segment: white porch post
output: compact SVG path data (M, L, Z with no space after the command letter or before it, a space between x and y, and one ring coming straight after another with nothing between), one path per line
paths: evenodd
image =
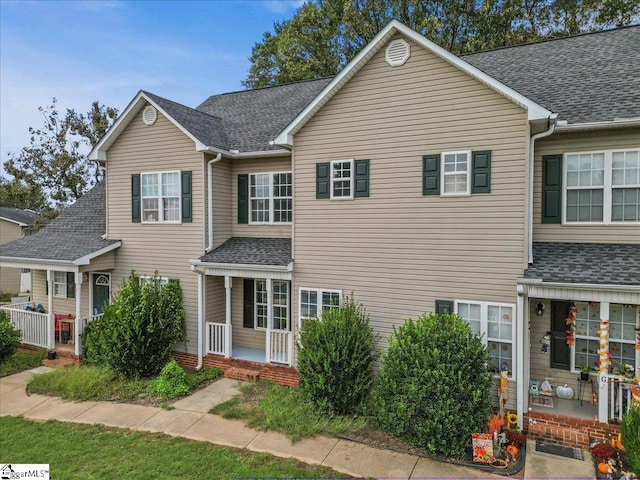
M48 302L47 300L48 323L48 332L47 339L48 349L53 350L55 349L55 324L53 308L53 292L54 288L52 271L48 268L47 270L46 280L48 285L47 294Z
M518 421L518 427L523 429L523 420L525 412L525 402L528 384L525 373L525 363L524 348L527 329L525 327L528 323L528 309L524 308L528 304L523 285L517 285L517 291L518 295L517 299L515 357L516 362L515 369L515 378L517 383L516 396L516 401Z
M232 354L232 331L231 333L232 325L231 321L232 319L232 277L226 274L225 279L226 309L226 315L225 342L224 340L225 348L225 358L230 358Z
M198 317L197 322L198 328L197 337L197 353L198 361L197 366L201 367L203 356L203 343L204 313L203 309L204 304L203 297L203 275L201 272L197 272L197 286L198 292L197 305Z
M609 406L608 402L609 394L608 371L608 364L606 368L600 368L598 375L598 418L600 423L608 423L608 412ZM606 335L601 335L600 349L606 348L608 352L609 344L608 340L609 302L600 302L600 315L601 321L600 328L603 329L603 323L607 321L607 331ZM604 336L606 339L606 345L603 345ZM601 359L605 357L602 354Z
M81 355L80 334L80 328L82 323L81 302L81 298L82 272L76 271L75 274L75 313L74 344L75 355Z
M273 326L273 308L272 285L272 279L267 277L266 282L267 306L267 320L266 343L266 350L265 354L267 363L270 363L271 359L271 333Z

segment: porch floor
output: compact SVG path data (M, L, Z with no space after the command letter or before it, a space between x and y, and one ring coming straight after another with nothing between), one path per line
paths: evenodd
M553 396L553 408L547 407L531 405L532 410L538 412L572 417L584 419L589 419L593 420L598 413L598 405L593 404L587 400L583 400L582 405L580 405L580 400L576 399L563 399Z
M266 363L266 354L264 349L259 349L247 347L237 346L232 346L231 357L235 359L244 360L259 363Z

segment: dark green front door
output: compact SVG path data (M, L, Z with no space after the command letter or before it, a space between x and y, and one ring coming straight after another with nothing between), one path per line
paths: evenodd
M94 315L102 313L105 305L109 302L110 288L110 276L106 274L93 274L93 305L92 311Z

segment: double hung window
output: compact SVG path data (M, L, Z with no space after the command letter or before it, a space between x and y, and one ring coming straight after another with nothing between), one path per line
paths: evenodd
M179 171L171 171L169 172L161 172L141 173L140 177L142 208L142 223L178 223L181 219L181 176Z
M292 200L293 196L292 187L292 176L291 172L281 172L277 173L259 173L250 175L250 199L251 213L250 217L251 223L290 223L292 220Z
M54 271L53 286L54 286L53 291L55 297L67 297L67 272Z
M462 195L470 193L470 180L471 176L469 174L470 152L466 151L458 152L442 152L442 184L443 186L442 195Z
M289 281L273 281L272 283L272 328L276 330L289 330ZM268 325L268 294L265 279L255 279L255 312L254 329L267 329Z
M331 162L331 199L353 199L353 160L337 160Z

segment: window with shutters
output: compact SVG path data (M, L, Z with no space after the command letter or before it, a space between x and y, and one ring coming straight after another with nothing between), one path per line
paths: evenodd
M441 154L442 162L442 195L465 195L470 193L470 181L469 168L471 152L467 151L459 151L457 152L444 152Z
M482 150L480 151L455 151L429 154L422 156L422 187L423 195L434 196L466 196L472 194L487 194L491 192L491 150Z
M335 160L331 162L331 186L330 190L332 199L353 199L353 160Z
M322 313L330 309L339 307L341 302L342 294L340 290L317 289L301 288L299 300L299 329L302 330L305 320L312 318L322 318Z
M181 175L180 171L169 171L167 172L149 172L140 174L141 214L142 223L179 223L181 220Z
M250 210L250 223L262 224L285 223L291 223L292 219L292 200L293 196L292 185L292 176L291 172L277 172L275 173L260 173L250 174L249 198Z
M635 223L640 222L640 150L625 150L613 151L568 153L564 154L563 189L565 207L563 210L565 223Z

